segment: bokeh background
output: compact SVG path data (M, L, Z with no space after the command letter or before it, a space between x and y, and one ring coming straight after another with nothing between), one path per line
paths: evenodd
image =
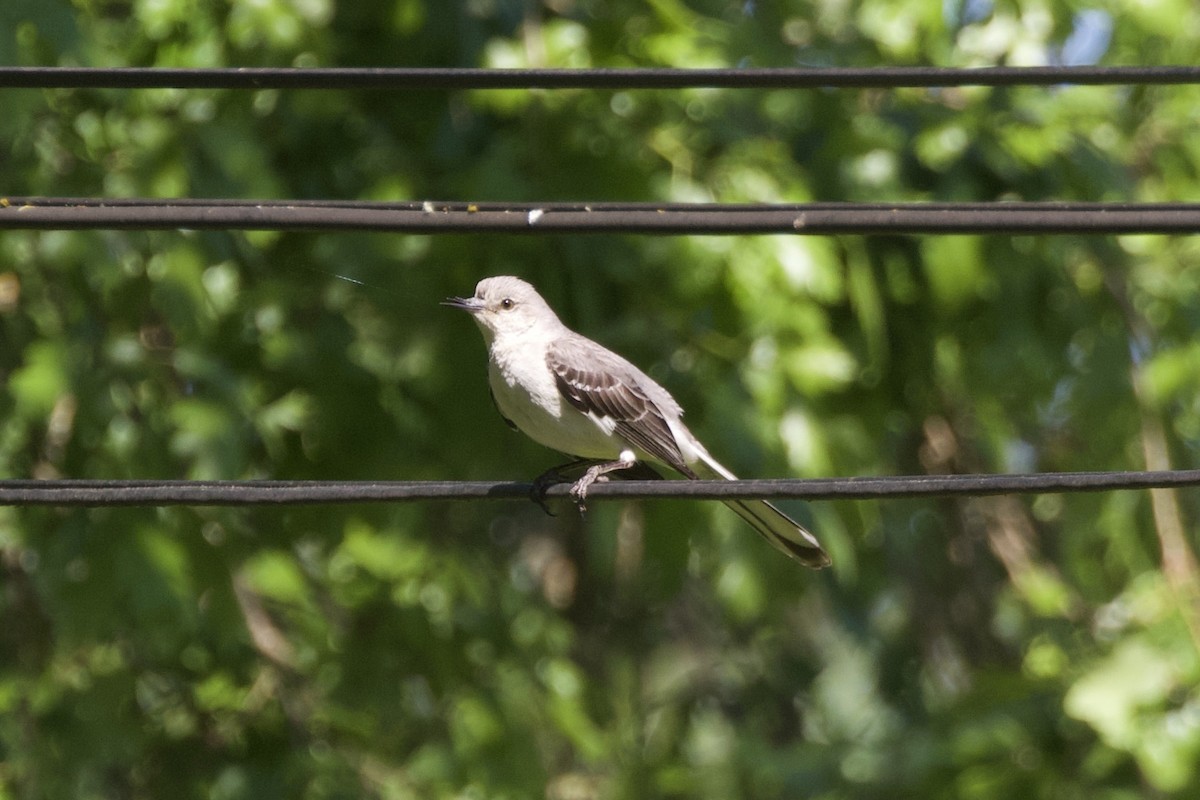
M586 520L517 502L270 508L0 509L0 798L29 798L1110 798L1200 796L1200 625L1194 493L1117 493L786 505L819 532L836 565L818 574L787 562L715 502L595 502ZM627 355L673 391L709 448L740 474L772 477L1196 467L1200 457L1200 242L1187 236L695 237L0 231L0 476L99 478L530 479L558 458L505 428L487 399L483 345L471 321L436 304L490 274L514 273L533 281L572 326ZM1200 91L1195 87L1082 87L874 91L218 91L6 90L0 93L0 194L46 196L508 201L1174 201L1200 198ZM163 66L656 66L1192 64L1200 62L1200 10L1189 0L1126 3L1025 1L424 0L45 0L0 4L0 64Z

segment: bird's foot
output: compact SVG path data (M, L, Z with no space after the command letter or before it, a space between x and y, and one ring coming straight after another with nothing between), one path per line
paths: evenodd
M576 505L582 516L586 510L586 499L589 488L596 482L609 480L608 473L628 470L630 477L646 480L662 478L653 469L629 457L614 461L599 461L592 459L581 459L548 470L533 480L530 491L530 499L537 504L550 516L554 516L546 501L546 494L552 486L572 481L572 473L576 474L580 468L586 468L581 477L573 482L569 491L570 498Z
M605 465L595 465L587 470L570 488L569 495L576 505L581 516L586 513L586 501L588 489L596 482L609 480L600 468Z
M547 471L538 476L532 483L530 491L530 500L535 503L549 516L556 516L549 506L546 501L546 495L551 486L567 482L568 478L556 468Z
M617 461L596 463L589 467L582 476L570 487L569 494L576 505L581 516L586 512L586 499L589 488L598 481L608 481L608 473L634 468L637 462L630 459L622 459Z
M552 487L559 484L568 483L573 480L572 473L576 473L580 467L596 464L595 460L581 459L552 468L544 472L534 479L531 485L530 494L530 499L540 507L548 516L556 516L550 508L546 500L547 491Z

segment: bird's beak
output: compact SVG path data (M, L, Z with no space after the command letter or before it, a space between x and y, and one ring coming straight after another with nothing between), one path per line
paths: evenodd
M473 297L464 298L458 297L450 297L441 303L441 305L461 309L474 314L484 309L483 303L480 299Z

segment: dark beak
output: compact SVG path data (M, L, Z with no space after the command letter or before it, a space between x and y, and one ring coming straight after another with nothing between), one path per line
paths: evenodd
M460 309L473 313L477 313L483 309L483 305L482 301L474 297L465 298L455 297L451 297L440 303L441 305Z

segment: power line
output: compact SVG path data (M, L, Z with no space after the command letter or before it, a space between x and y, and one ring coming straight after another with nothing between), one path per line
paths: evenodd
M239 506L401 502L445 500L527 500L532 486L528 483L473 481L196 481L174 480L8 480L0 481L0 506ZM1200 470L1168 471L1083 472L983 475L956 475L719 481L617 481L595 484L589 492L589 500L648 498L666 499L721 500L733 498L844 500L1019 494L1067 493L1200 486ZM566 498L569 486L560 484L549 489L547 497Z
M1039 202L863 204L843 203L777 204L524 203L295 201L181 200L13 197L0 199L0 229L194 229L387 231L424 234L473 232L548 233L739 234L904 234L927 233L1055 234L1186 234L1200 232L1200 203L1079 203Z
M1200 233L1200 204L988 203L859 204L843 203L770 204L530 203L271 201L0 197L0 229L170 229L379 230L415 233L494 232L755 234L990 233ZM484 69L189 69L0 67L0 88L417 89L676 89L694 87L781 89L1052 85L1200 84L1200 67L881 68L488 70ZM47 506L279 505L528 498L530 484L506 482L451 482L76 480L38 481L0 481L0 505ZM651 498L871 499L1124 490L1200 486L1200 469L1158 472L1093 472L998 475L712 481L620 481L594 485L592 499ZM566 497L566 485L550 489L548 497Z
M217 68L205 69L30 67L0 67L0 88L215 89L310 89L333 90L368 89L417 90L512 89L670 89L695 88L778 89L948 87L956 86L1188 84L1200 83L1200 66L1043 66L1039 67L985 67L977 68L899 67L872 68L830 67L690 69L662 68L532 69L428 68Z

